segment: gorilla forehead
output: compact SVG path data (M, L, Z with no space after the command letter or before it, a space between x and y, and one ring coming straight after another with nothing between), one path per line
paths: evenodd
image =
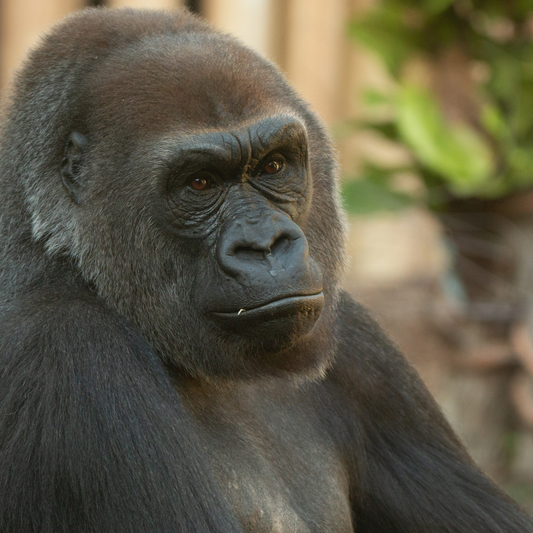
M98 66L89 81L88 98L91 103L90 121L101 129L125 128L131 132L147 134L177 126L184 131L197 131L214 127L227 128L256 120L268 109L268 114L294 107L292 92L277 71L265 60L227 36L216 34L185 34L177 35L149 36L125 48L119 49Z

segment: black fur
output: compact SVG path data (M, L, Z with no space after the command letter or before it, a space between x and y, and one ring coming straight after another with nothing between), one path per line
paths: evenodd
M0 532L125 532L210 531L511 533L533 531L531 520L474 466L417 376L361 309L338 289L344 261L344 221L339 205L332 145L322 125L271 64L227 36L219 34L189 14L93 9L71 16L47 36L19 74L0 143L0 187L4 194L0 215Z

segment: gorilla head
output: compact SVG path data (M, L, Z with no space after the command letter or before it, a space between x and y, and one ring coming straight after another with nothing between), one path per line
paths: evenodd
M177 11L173 16L125 11L112 14L94 10L73 17L49 36L32 56L19 78L3 151L25 191L33 236L44 245L51 260L68 263L98 296L137 325L167 363L205 377L241 377L298 372L314 377L325 369L334 350L334 313L343 261L343 221L338 206L331 144L324 129L272 64L226 35L218 34L188 13Z

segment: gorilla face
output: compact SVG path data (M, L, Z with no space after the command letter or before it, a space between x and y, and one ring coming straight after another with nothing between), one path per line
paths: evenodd
M333 177L325 175L324 156L328 142L311 115L272 65L227 37L213 34L147 38L109 55L94 68L86 80L79 109L69 134L60 167L64 193L69 199L67 226L76 228L69 252L77 261L82 273L104 300L135 323L167 362L197 375L238 377L299 372L313 377L325 370L334 347L331 322L342 255L342 226L336 206L320 201L320 196L332 197ZM325 243L321 233L333 236Z
M169 164L169 175L164 184L166 225L185 245L187 240L204 242L200 256L212 266L201 275L194 288L194 299L212 327L259 343L263 349L272 352L283 350L312 330L324 304L321 269L309 254L308 242L299 224L307 213L311 191L307 161L307 142L304 128L299 122L288 117L271 117L235 130L191 135L177 148Z

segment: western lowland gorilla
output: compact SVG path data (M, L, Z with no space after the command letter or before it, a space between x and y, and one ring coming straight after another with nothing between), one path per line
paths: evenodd
M360 306L338 288L343 269L345 226L339 204L333 148L324 127L271 63L182 10L173 13L93 9L73 15L52 31L32 54L17 79L3 129L1 146L0 291L0 529L1 533L47 532L221 532L504 533L533 531L532 521L476 468L415 373Z

